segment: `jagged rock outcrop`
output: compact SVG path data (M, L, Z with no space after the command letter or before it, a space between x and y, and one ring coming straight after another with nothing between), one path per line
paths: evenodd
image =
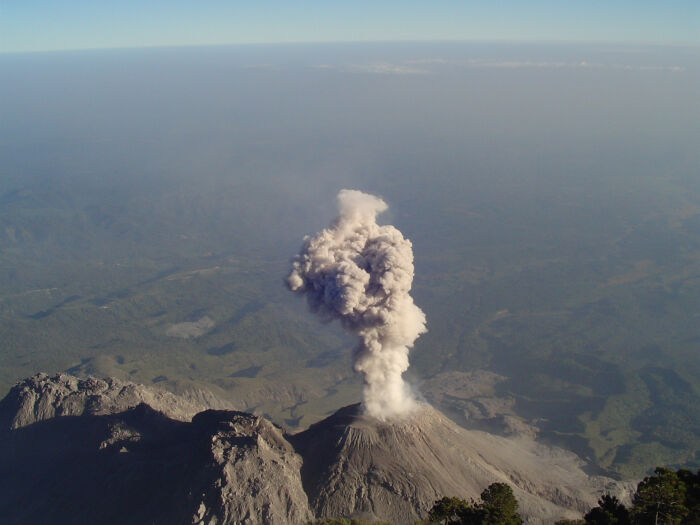
M213 483L216 490L202 491L201 500L192 523L213 524L261 523L303 523L313 517L308 506L308 500L302 486L300 476L301 460L279 429L265 419L245 413L209 410L196 415L191 422L196 429L207 429L201 434L210 436L208 471L214 475L200 477L201 483L195 485L205 488Z
M232 408L205 390L194 391L181 395L175 395L167 391L154 389L113 378L100 379L93 377L79 378L66 374L49 375L40 373L15 385L0 403L0 428L18 428L58 416L101 415L119 413L143 403L173 419L184 421L189 421L196 413L209 409L221 409Z
M23 523L177 524L300 523L312 518L300 477L301 459L277 427L266 420L247 413L219 410L208 410L195 415L191 422L174 419L144 403L133 405L137 400L146 398L161 408L171 400L171 395L149 392L144 386L93 379L81 380L65 375L50 378L41 374L16 386L0 404L3 426L0 432L0 524ZM181 402L169 407L170 413L186 419L189 403Z
M529 437L506 438L462 428L428 405L405 419L383 422L363 414L358 404L344 408L305 431L287 437L269 421L245 412L205 409L195 401L119 380L39 375L17 384L0 403L0 523L109 524L296 524L318 517L366 517L404 524L424 518L435 500L448 495L476 499L488 484L498 481L512 485L524 516L532 523L553 523L555 519L578 516L593 506L602 491L620 494L623 487L609 479L586 476L576 455L542 446Z
M547 523L563 517L575 517L593 507L600 491L615 491L618 487L612 479L587 477L574 455L539 446L530 440L515 440L463 429L429 406L399 421L382 422L362 414L358 404L343 409L290 439L303 458L302 479L313 510L318 517L352 516L411 523L426 516L434 501L445 495L477 500L483 489L493 482L505 482L513 487L523 515L532 523Z

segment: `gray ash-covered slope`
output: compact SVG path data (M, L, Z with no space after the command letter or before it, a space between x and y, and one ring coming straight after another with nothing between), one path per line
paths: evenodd
M189 419L198 410L197 403L141 386L115 380L79 379L64 375L49 377L42 374L16 385L0 404L0 523L111 524L134 523L190 524L277 523L304 522L312 517L300 478L301 459L276 427L264 419L245 413L221 410L206 410Z
M586 476L575 456L539 445L530 439L513 440L459 427L436 410L426 405L409 417L388 423L363 415L358 404L343 409L290 439L303 458L302 477L313 510L318 517L354 516L410 523L425 517L435 500L445 495L477 499L485 487L496 481L510 484L520 504L522 514L532 523L554 522L557 518L578 516L592 507L601 491L620 492L621 488L611 479Z
M424 518L434 501L444 495L475 499L491 482L500 481L511 484L525 517L532 523L550 523L558 518L575 516L593 506L599 492L620 490L611 479L587 477L575 456L539 445L530 438L511 439L461 428L426 404L410 416L389 423L364 415L358 405L346 407L303 432L288 437L264 418L230 410L203 410L208 396L198 393L196 401L115 379L80 379L65 375L51 377L41 374L17 384L0 403L0 524L50 523L61 524L95 523L174 524L303 523L315 517L372 517L402 524Z

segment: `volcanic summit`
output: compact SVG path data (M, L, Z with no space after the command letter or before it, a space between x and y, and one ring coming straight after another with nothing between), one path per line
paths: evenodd
M580 461L569 453L539 445L527 438L511 439L462 428L425 403L405 417L383 420L367 415L359 404L345 407L302 432L289 436L262 417L230 410L206 410L191 400L114 379L80 379L62 374L51 377L41 373L16 385L0 403L0 519L6 524L34 522L164 523L230 524L239 523L303 523L315 517L367 517L408 524L425 517L435 500L447 495L474 499L491 483L498 481L511 485L528 523L547 523L563 517L574 517L592 506L601 492L621 492L622 488L610 479L585 475Z

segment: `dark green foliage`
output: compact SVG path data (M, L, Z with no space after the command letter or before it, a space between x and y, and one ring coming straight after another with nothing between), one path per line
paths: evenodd
M646 477L639 483L633 499L632 514L635 524L644 525L671 525L683 523L683 518L689 513L685 505L686 488L676 472L666 468L657 467L654 475Z
M506 483L493 483L481 493L481 502L467 502L458 498L451 498L445 497L435 502L429 514L429 522L447 525L519 525L523 523L522 519L518 512L518 503L513 494L512 490Z
M685 501L684 505L687 509L688 513L685 518L684 524L691 525L700 525L700 470L695 474L686 469L681 469L677 471L678 478L685 486Z
M614 496L607 494L601 497L598 501L599 506L592 509L585 515L585 523L595 525L630 525L630 519L629 512L623 504Z
M483 503L478 506L483 514L482 520L477 522L486 525L519 525L523 523L522 519L518 513L518 503L510 486L504 483L493 483L482 492L481 497Z
M429 521L432 523L439 523L446 524L459 523L460 517L470 505L465 501L455 497L444 497L437 501L436 501L429 513Z
M633 507L629 510L613 495L604 495L598 500L599 505L588 512L582 523L598 525L700 525L700 470L696 475L686 469L675 471L662 467L657 467L653 475L645 477L638 485L633 498ZM561 520L556 525L572 525L577 522L569 520Z

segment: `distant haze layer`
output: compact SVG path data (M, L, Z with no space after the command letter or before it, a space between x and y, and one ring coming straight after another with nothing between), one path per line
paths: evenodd
M352 371L355 337L336 323L320 323L283 284L302 234L322 231L337 214L335 198L341 187L385 197L391 207L377 216L378 228L389 223L412 240L415 273L410 294L429 320L431 330L416 339L404 377L437 407L462 424L502 432L530 431L567 447L615 475L639 475L658 464L700 467L700 279L700 51L678 46L406 43L256 46L14 54L0 56L0 391L38 371L109 375L179 391L204 387L242 409L254 410L291 429L302 428L363 397L362 375Z

